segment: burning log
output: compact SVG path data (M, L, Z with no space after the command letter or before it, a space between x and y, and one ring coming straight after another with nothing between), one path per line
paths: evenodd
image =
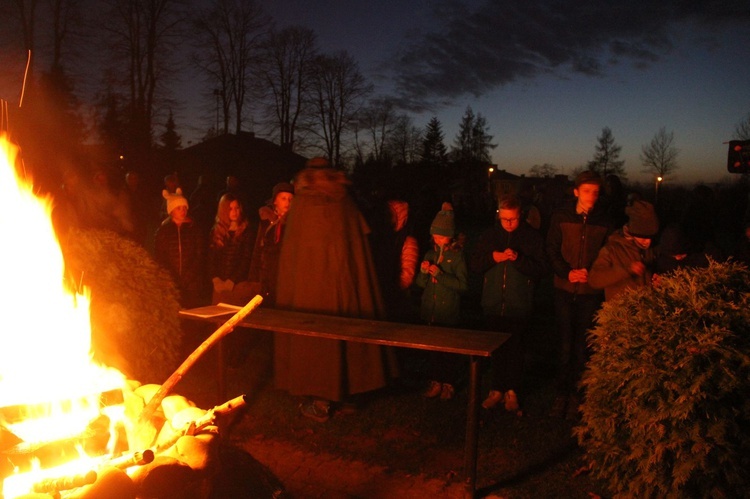
M70 476L44 479L33 485L33 491L37 493L54 493L65 490L70 490L94 483L97 478L97 471L91 470L83 474L78 474Z
M226 335L230 333L239 322L261 304L264 298L257 294L253 299L222 325L196 349L166 381L154 395L141 412L136 425L136 438L141 440L142 447L150 447L156 434L149 434L147 430L149 427L148 423L165 398L186 373L197 361L200 357Z
M155 456L153 451L150 448L143 451L136 451L130 454L118 457L109 461L106 465L121 469L126 469L133 466L140 466L148 464L153 461Z
M189 408L176 414L169 422L169 426L163 427L156 444L156 451L160 452L165 450L173 445L183 436L196 436L204 433L213 434L218 433L216 426L217 426L218 420L245 406L246 402L246 395L241 395L209 410L202 414L202 410L195 408Z

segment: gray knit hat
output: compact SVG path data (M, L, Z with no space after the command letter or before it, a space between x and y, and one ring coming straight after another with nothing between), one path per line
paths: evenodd
M441 210L434 219L430 228L430 234L451 237L455 237L455 223L454 214L452 207L449 203L444 203Z

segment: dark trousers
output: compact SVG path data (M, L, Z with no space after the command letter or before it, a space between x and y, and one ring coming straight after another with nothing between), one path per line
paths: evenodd
M490 360L491 380L490 389L502 392L512 389L517 392L522 389L525 352L525 333L528 327L528 319L524 317L515 318L493 315L487 315L485 319L485 326L488 331L511 334L510 338L497 350Z
M430 358L430 379L437 382L450 384L455 387L460 379L462 372L466 372L465 366L466 362L463 355L441 352L430 351L429 360Z
M577 295L555 288L554 295L555 318L558 336L560 341L559 354L559 369L557 383L558 390L562 392L572 394L576 392L578 383L585 368L589 355L586 339L586 332L594 326L594 316L600 307L603 300L602 294L591 295L581 294Z

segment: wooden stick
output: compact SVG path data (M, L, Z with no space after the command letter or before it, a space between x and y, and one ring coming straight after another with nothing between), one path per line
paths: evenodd
M220 340L232 331L236 325L259 306L263 300L262 296L257 295L221 326L198 347L190 355L170 377L166 381L153 396L141 412L136 426L139 428L150 421L151 418L158 408L165 397L170 393L172 389L182 378L185 374L197 361L200 357Z

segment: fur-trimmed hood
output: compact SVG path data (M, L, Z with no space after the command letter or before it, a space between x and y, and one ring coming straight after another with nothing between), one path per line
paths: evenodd
M343 171L330 168L306 168L298 173L294 183L296 194L307 194L314 195L318 194L336 199L342 199L347 193L347 189L350 182Z

